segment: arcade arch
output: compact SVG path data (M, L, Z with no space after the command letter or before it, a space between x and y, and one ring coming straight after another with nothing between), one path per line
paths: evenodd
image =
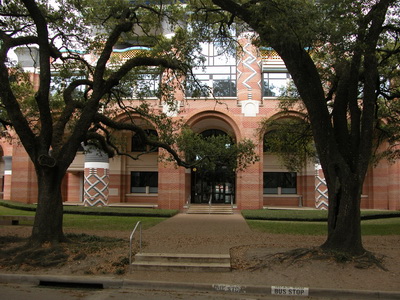
M215 168L208 167L207 164L199 164L198 166L191 168L191 187L190 200L191 204L235 204L236 176L235 171L223 162L215 163ZM237 140L236 130L232 125L232 120L223 114L213 112L208 114L203 114L195 116L190 120L187 123L193 131L202 135L206 139L211 137L221 136L225 135L230 137L233 143Z

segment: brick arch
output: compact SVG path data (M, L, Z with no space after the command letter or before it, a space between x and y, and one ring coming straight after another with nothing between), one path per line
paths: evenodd
M126 113L123 113L114 118L115 119L113 120L117 122L130 121L131 118L134 119L134 120L139 122L139 126L141 124L147 125L145 126L150 127L147 129L153 129L157 130L156 126L154 123L140 115L135 115L135 114L130 118Z
M147 119L139 115L132 115L130 118L127 114L123 113L114 118L114 121L119 122L129 122L131 118L135 121L137 125L141 126L144 130L154 130L158 136L158 134L159 134L157 126L150 120ZM135 134L137 134L132 131L128 130L117 130L116 133L119 136L124 138L131 139ZM129 141L127 147L131 147L131 142L133 141Z
M212 110L202 111L194 114L187 119L186 124L196 132L203 131L209 129L219 129L225 132L237 140L241 139L242 135L241 131L239 127L232 117L227 114L228 113Z
M307 116L303 113L296 111L289 111L285 112L279 112L275 114L268 118L268 120L272 120L285 119L289 118L293 119L297 118L298 119L302 119L306 117Z
M273 120L272 121L288 119L300 119L298 120L304 119L306 115L302 113L294 111L291 111L287 112L280 112L275 114L268 118L267 117L267 121ZM259 137L262 142L263 140L265 135L269 133L274 128L269 128L265 129L265 127L260 133Z

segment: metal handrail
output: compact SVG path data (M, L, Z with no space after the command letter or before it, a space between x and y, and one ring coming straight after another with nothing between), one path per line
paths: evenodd
M130 236L130 246L129 261L130 267L132 264L132 242L134 234L139 226L139 251L141 251L142 247L142 230L141 221L138 221L132 232Z

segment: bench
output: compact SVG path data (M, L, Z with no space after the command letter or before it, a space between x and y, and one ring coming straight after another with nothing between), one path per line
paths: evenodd
M12 215L0 215L0 221L3 221L11 224L12 225L19 225L19 222L22 221L34 221L35 216L30 216Z

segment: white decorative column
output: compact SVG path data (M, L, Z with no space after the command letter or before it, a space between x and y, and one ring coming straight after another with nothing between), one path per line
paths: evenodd
M11 188L12 168L12 156L3 156L4 166L4 175L3 198L5 200L10 200L11 198Z
M315 205L317 209L326 210L328 209L328 191L326 181L321 165L317 164L315 166Z
M109 192L108 188L109 184L109 160L108 155L104 152L97 149L91 148L85 153L84 176L84 206L108 206L108 200Z

